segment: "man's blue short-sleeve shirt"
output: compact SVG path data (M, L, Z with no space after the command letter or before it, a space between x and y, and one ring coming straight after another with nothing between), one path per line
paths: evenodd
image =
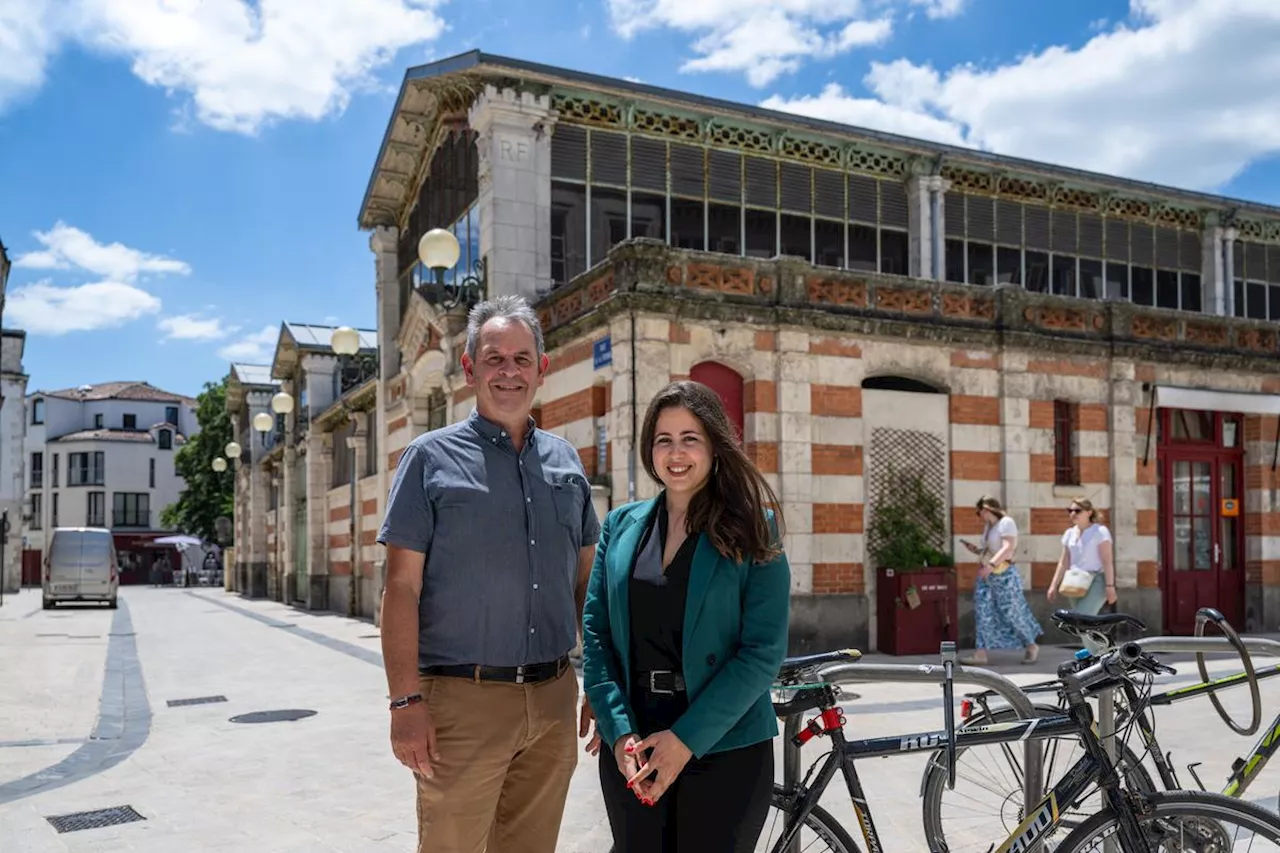
M473 412L466 420L420 435L403 452L390 487L386 514L377 541L426 554L420 606L419 667L455 664L512 666L554 661L576 646L578 621L574 594L580 548L597 543L600 528L578 453L565 439L532 427L519 454L504 429Z

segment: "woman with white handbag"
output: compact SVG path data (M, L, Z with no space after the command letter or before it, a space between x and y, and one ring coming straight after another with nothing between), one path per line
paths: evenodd
M1068 512L1073 524L1064 531L1062 539L1063 549L1046 597L1052 603L1058 594L1067 599L1069 608L1088 615L1097 615L1104 603L1113 604L1117 601L1116 593L1112 535L1105 525L1097 523L1097 513L1091 502L1085 499L1071 501Z

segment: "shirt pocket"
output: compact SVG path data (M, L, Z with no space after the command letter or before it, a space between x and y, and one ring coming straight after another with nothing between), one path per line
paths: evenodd
M552 497L557 519L560 525L568 531L572 544L575 548L579 547L582 537L583 495L581 486L576 480L568 479L551 483Z

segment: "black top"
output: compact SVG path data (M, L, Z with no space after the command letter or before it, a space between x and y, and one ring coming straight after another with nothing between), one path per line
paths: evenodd
M665 502L660 501L633 557L629 588L631 628L632 672L638 674L653 671L669 671L682 674L682 643L686 596L693 556L700 534L689 533L666 572L661 572L661 556L665 550L668 520ZM640 560L657 528L657 560Z

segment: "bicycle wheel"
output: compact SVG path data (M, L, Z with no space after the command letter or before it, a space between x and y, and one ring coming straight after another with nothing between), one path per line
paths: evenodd
M816 805L806 817L801 830L793 844L793 849L805 853L812 851L830 851L834 853L859 853L859 849L844 828L822 807ZM756 853L788 853L784 850L776 850L796 808L795 800L780 785L775 785L769 813L759 840L755 849Z
M1263 850L1280 850L1280 816L1254 804L1213 793L1190 791L1147 793L1142 798L1148 807L1137 819L1152 851L1219 851L1246 850L1259 853ZM1058 853L1082 853L1086 851L1121 850L1117 835L1118 817L1110 808L1089 818L1069 834L1057 848Z
M944 752L932 754L922 781L922 820L926 841L934 849L944 849L954 853L988 850L992 839L1011 834L1025 817L1022 768L1023 742L986 745L957 750L957 778L955 790L948 790ZM1039 739L1043 747L1042 778L1047 791L1084 755L1084 748L1078 736ZM1124 743L1116 739L1117 760L1128 789L1149 792L1156 788L1138 756ZM1079 804L1063 812L1061 825L1047 839L1046 850L1101 807L1100 791L1094 787ZM1024 719L1012 708L1004 708L969 719L964 728ZM1037 705L1037 716L1050 717L1065 713L1057 707Z

